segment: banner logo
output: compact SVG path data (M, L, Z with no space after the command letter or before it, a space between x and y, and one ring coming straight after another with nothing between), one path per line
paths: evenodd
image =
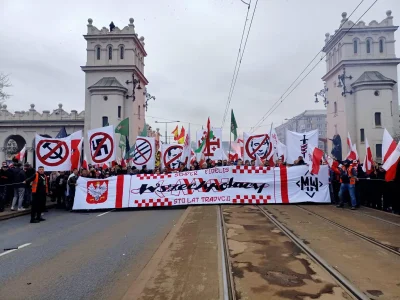
M164 166L167 170L172 171L180 170L179 169L179 165L182 163L186 165L186 160L182 161L183 146L181 145L173 145L169 147L164 151L164 152L163 158Z
M113 154L114 149L113 138L108 134L104 132L97 132L92 135L90 139L90 145L91 157L93 162L99 164L107 162L112 156Z
M95 181L88 181L87 184L87 193L86 202L90 204L96 204L103 203L107 200L108 196L108 180L97 180Z
M296 185L303 191L311 198L313 198L316 193L323 184L321 181L319 181L317 176L312 176L309 172L308 170L301 178L300 180L296 182Z
M137 138L135 145L134 151L132 157L134 164L139 165L144 165L149 162L152 156L153 152L152 146L150 142L146 139L141 138Z
M65 141L55 140L40 140L36 147L36 151L38 160L44 165L53 167L54 166L58 166L64 163L68 159L69 155L69 147Z
M256 160L256 156L259 156L261 160L262 159L266 159L271 154L272 150L272 143L270 142L270 138L268 134L260 134L262 135L257 135L251 136L247 139L245 147L246 152L248 155L252 160Z

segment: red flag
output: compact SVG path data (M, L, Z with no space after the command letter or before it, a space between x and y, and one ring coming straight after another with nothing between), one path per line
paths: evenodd
M386 181L391 181L395 179L397 171L397 169L400 159L400 141L399 143L395 149L392 153L388 158L382 167L386 171L385 178Z
M349 151L348 155L347 155L346 159L349 160L353 161L354 160L358 160L358 156L354 146L351 141L350 134L348 133L347 143Z
M105 162L102 166L103 171L104 170L108 169L108 166Z
M383 140L382 145L383 163L387 162L386 161L394 151L396 148L396 143L395 141L386 129L384 129Z
M372 152L367 139L365 139L366 151L365 159L364 160L362 170L368 175L372 173L373 171L374 162L372 156Z
M121 167L123 168L127 167L127 165L125 159L122 158L121 161Z
M311 174L316 175L319 173L321 161L323 157L324 153L322 150L314 146L310 145L310 159L309 170Z
M26 143L25 145L21 151L15 155L15 158L19 160L17 161L22 161L24 159L26 152Z
M178 140L178 124L175 129L171 132L173 134L175 142L176 141Z
M81 138L76 148L72 148L72 146L71 145L72 150L71 157L71 170L78 169L80 168L80 161L82 149L83 138ZM72 140L71 141L72 143Z
M88 169L88 164L87 160L86 155L84 155L84 159L82 164L82 168L87 169Z

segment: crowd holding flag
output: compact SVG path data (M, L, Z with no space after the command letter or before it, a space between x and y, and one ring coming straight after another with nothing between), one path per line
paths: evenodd
M366 153L362 168L364 172L368 175L370 175L374 170L374 163L372 155L372 152L368 142L368 140L366 137L365 141L366 149Z

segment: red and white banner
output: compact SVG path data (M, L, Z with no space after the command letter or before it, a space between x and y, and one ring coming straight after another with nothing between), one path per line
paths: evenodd
M120 208L127 207L149 207L162 206L214 204L269 204L282 203L286 204L303 202L330 203L328 165L322 165L318 175L311 175L307 166L269 168L265 167L252 167L242 166L222 167L188 172L156 175L155 174L121 175L101 180L79 177L73 210L86 209Z
M145 164L148 169L155 169L155 155L156 151L155 142L155 138L151 137L144 137L138 136L136 139L135 144L131 147L129 155L131 159L132 165L136 167L141 169Z
M43 137L37 134L36 133L35 141L36 168L43 166L45 171L71 171L71 136L64 138L51 138Z
M252 135L249 133L243 132L244 142L244 160L256 160L257 156L262 160L269 160L273 157L274 153L274 147L273 142L269 134L264 134Z
M94 164L102 164L110 162L116 160L114 136L114 125L88 130L88 139L91 161Z
M384 130L382 146L383 162L384 164L386 161L395 150L397 145L395 141L387 130L386 127Z
M210 140L207 139L207 140L204 151L203 150L204 155L207 159L209 158L214 161L223 159L222 148L222 129L220 128L216 128L212 127L211 129L213 133L214 137ZM207 135L207 129L199 131L196 132L196 134L197 147L201 146L202 140L202 139L206 137Z

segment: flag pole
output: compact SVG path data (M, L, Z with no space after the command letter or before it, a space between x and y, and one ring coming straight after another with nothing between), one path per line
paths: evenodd
M229 147L228 158L228 162L229 160L229 156L231 152L231 143L232 127L232 114L231 112L231 117L230 128L229 133L230 137L228 138L230 138L229 143Z

